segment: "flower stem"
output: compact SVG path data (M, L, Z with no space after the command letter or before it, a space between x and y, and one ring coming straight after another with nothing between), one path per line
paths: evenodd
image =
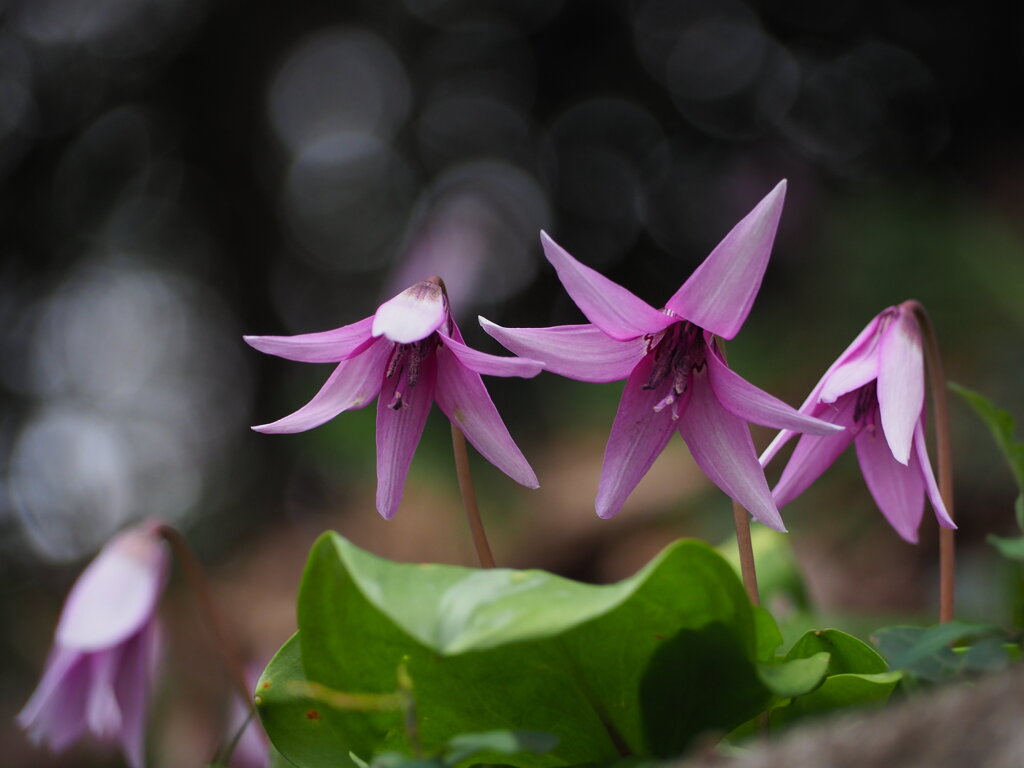
M937 454L939 492L950 518L954 519L952 446L948 414L947 385L935 330L928 314L923 305L913 299L903 303L913 311L921 329L927 369L929 375ZM955 530L939 525L940 567L940 622L945 623L954 619L955 587Z
M252 694L247 683L245 673L234 645L230 640L220 616L214 606L208 584L201 565L185 539L176 529L166 525L160 525L156 532L168 543L197 601L200 612L208 627L233 687L250 713L255 712Z
M482 522L477 504L475 491L470 470L469 461L465 438L462 432L453 422L451 426L453 450L459 486L469 525L481 568L495 568L495 563Z
M756 574L754 557L750 532L749 514L735 499L732 503L742 578L748 597L753 604L759 605L759 591Z
M733 513L742 578L749 600L756 605L760 605L759 592L750 529L749 514L738 502L732 500ZM727 360L725 344L723 339L716 337L715 341L723 359Z

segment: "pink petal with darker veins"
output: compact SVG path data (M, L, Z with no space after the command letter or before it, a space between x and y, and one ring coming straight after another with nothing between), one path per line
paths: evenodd
M914 440L914 453L917 463L921 470L922 477L930 501L940 525L955 530L957 527L948 512L935 479L929 457L928 457L922 420L919 419L915 427Z
M403 495L404 484L414 452L420 440L428 414L434 399L437 363L434 354L428 354L419 363L418 378L414 387L408 387L406 377L398 373L385 381L378 398L376 431L377 451L377 476L378 480L376 502L378 512L386 519L391 519L397 510ZM408 405L394 409L390 407L398 386L407 387L402 393L402 401Z
M323 332L291 336L243 336L244 341L254 348L262 352L295 361L315 363L328 362L339 362L345 359L369 339L373 318L369 317L354 324Z
M539 487L536 475L513 440L492 401L479 375L465 367L448 347L444 346L437 350L437 385L435 397L438 405L451 422L461 430L467 439L484 458L518 483L530 488Z
M851 443L854 436L852 430L856 396L852 395L841 399L835 404L819 405L815 412L818 417L846 427L845 431L828 436L802 435L772 493L774 501L780 509L802 493L826 470Z
M772 498L755 450L746 422L730 413L719 403L712 389L706 371L691 374L689 385L690 399L678 422L679 431L689 448L694 460L714 483L749 512L755 519L776 530L786 531L782 519Z
M443 291L439 283L427 280L417 283L381 305L374 314L371 331L374 337L384 336L393 342L404 344L422 340L442 327L448 318L448 312Z
M876 425L874 430L864 429L855 439L856 450L862 473L873 498L885 517L900 536L910 543L916 543L924 506L924 485L920 467L915 457L911 457L908 467L897 461L890 450L881 425Z
M123 532L111 540L83 572L72 588L66 601L56 632L56 643L61 646L86 651L93 651L110 648L136 633L152 618L166 582L169 556L163 541L137 528Z
M671 405L657 412L653 409L668 393L672 385L671 376L653 391L644 388L650 379L654 364L654 354L648 354L636 366L627 380L613 424L605 451L598 492L595 503L597 514L603 518L611 517L619 512L628 497L664 449L677 423L672 417ZM685 408L685 402L678 405Z
M559 326L546 328L503 328L480 316L479 321L485 332L515 354L541 361L547 371L581 381L605 383L627 378L646 353L646 343L643 338L620 341L613 339L593 324Z
M920 329L912 312L901 308L896 316L884 332L880 343L877 394L882 425L892 454L898 462L905 465L909 463L914 431L924 405L924 364Z
M541 240L546 257L555 268L565 289L586 317L603 331L614 339L625 341L663 330L679 319L655 309L626 289L578 261L542 231Z
M488 354L471 348L450 336L440 334L444 344L465 367L478 374L507 377L513 376L531 378L539 374L544 367L542 362L524 357L504 357Z
M787 182L782 181L743 219L735 226L667 303L666 307L685 319L725 339L732 339L738 332L749 313L764 276L782 211Z
M745 421L774 428L787 428L809 434L830 434L844 430L842 426L831 424L801 413L777 398L761 390L731 370L714 349L709 348L707 353L708 377L716 398L726 410Z
M342 412L360 408L369 404L380 390L383 382L385 366L395 345L379 338L360 354L348 360L341 362L321 389L311 401L297 411L273 423L252 427L255 431L265 433L292 433L304 431L319 426Z

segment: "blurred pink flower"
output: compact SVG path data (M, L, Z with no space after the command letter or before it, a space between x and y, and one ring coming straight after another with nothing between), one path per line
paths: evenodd
M497 357L467 347L449 311L447 298L439 279L421 281L381 305L373 316L336 330L296 336L245 336L245 341L260 351L295 361L339 363L325 385L307 405L276 422L252 428L264 433L293 433L311 429L347 410L361 408L377 397L377 510L389 520L399 507L406 475L433 401L485 458L520 484L533 488L538 487L536 476L509 434L481 380L480 375L533 377L544 367L535 360Z
M735 227L659 311L625 289L577 261L542 231L543 249L568 293L592 324L541 328L502 328L480 317L484 330L513 352L544 362L546 370L590 383L628 379L606 448L596 503L597 514L604 518L616 514L667 443L672 433L678 429L697 463L711 480L764 524L781 531L785 527L769 492L746 422L827 434L839 428L803 415L743 379L729 368L714 342L713 334L728 339L734 337L749 313L766 268L782 208L786 182L782 182Z
M916 544L926 491L940 524L956 529L943 504L927 453L924 432L924 366L920 328L911 308L902 305L888 308L875 317L825 373L801 408L802 412L847 428L833 435L801 437L772 494L780 508L799 495L832 464L849 444L854 441L862 474L876 503L900 537ZM779 433L760 458L764 467L794 434L786 428Z
M16 719L35 743L45 741L56 751L64 750L87 730L102 740L117 740L130 767L143 767L147 698L156 647L155 610L167 580L168 553L151 523L143 527L125 531L109 542L82 574L68 596L56 630L55 640L40 684Z

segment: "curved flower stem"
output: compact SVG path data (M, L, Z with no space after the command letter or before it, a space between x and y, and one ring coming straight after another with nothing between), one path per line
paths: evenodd
M220 616L215 609L207 582L202 567L183 536L175 529L166 525L160 525L156 532L168 543L197 601L200 612L209 629L233 687L250 713L255 713L253 698L247 682L244 670L234 645L230 640Z
M733 499L732 504L738 551L740 561L742 578L749 600L756 605L760 605L759 595L754 556L750 531L749 512ZM723 359L727 361L725 343L721 338L715 337L716 343Z
M453 422L451 427L453 450L459 486L469 525L481 568L495 568L495 563L480 516L470 469L466 443L463 433Z
M921 330L932 399L937 455L939 491L950 518L954 518L953 497L953 470L947 396L947 385L936 334L928 314L922 304L915 300L909 300L903 304L913 311ZM939 526L940 566L940 623L946 623L954 618L955 590L955 530Z

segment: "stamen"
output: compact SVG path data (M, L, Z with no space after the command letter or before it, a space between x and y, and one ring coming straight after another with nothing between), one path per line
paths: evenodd
M386 378L390 378L399 370L406 353L406 345L400 344L395 344L394 348L390 357L386 371Z

